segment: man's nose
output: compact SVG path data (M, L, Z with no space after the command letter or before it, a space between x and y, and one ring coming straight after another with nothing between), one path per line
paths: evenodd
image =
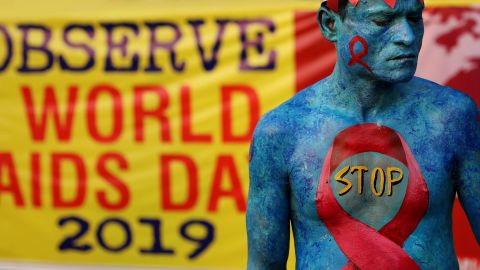
M404 18L396 25L393 38L394 43L399 45L408 46L412 45L416 38L415 34L411 26L407 20L408 19Z

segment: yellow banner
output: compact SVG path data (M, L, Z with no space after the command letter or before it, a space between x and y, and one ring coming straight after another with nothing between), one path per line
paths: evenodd
M61 14L32 1L24 14L8 13L0 26L0 76L2 83L0 94L0 144L0 216L0 256L2 260L38 261L83 264L96 264L243 268L246 261L245 207L248 188L248 146L253 128L261 115L295 93L293 3L267 11L242 4L219 10L215 1L198 10L148 3L118 8L108 1L92 1L88 4L57 2Z

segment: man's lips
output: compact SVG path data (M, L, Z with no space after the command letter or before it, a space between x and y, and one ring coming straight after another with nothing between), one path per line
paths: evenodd
M388 61L397 60L413 60L417 58L417 55L415 54L401 54L403 55L399 55L394 57L389 58Z

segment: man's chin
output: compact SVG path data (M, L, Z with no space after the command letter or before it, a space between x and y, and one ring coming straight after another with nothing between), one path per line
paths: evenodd
M376 74L378 79L379 79L386 82L393 83L403 83L412 80L415 74L415 70L411 70L407 71L396 70L385 74Z

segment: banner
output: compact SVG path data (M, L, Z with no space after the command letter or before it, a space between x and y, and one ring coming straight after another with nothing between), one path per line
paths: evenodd
M247 254L245 218L248 183L248 149L253 130L260 117L305 87L330 74L336 58L333 46L322 38L314 17L319 1L240 1L236 3L223 1L151 1L119 2L90 0L79 3L67 1L25 1L0 4L0 134L0 261L86 265L173 267L191 269L245 269ZM480 93L473 86L480 85L479 38L480 10L465 2L462 7L444 7L452 3L430 1L425 16L425 37L418 75L467 92L480 104ZM458 255L469 259L470 265L480 258L475 241L464 216L456 227ZM294 250L292 242L288 268L294 268Z

